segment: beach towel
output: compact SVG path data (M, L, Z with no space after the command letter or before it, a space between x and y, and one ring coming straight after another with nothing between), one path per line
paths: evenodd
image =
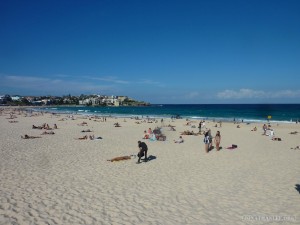
M116 157L112 159L106 161L108 161L112 162L117 161L127 160L131 159L131 156L123 156L119 157Z

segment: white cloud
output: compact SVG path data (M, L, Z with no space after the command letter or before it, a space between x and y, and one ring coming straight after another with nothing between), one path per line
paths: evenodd
M113 91L115 87L112 85L103 85L95 84L95 82L88 81L84 79L78 80L69 79L65 80L54 78L45 78L29 76L22 76L2 75L2 81L0 87L16 88L23 91L28 92L33 92L54 94L58 94L72 93L77 92L75 93L86 92L97 92L97 93L105 91Z
M47 78L34 77L28 76L19 76L7 75L9 76L4 76L4 78L6 78L8 80L15 82L23 82L27 83L32 82L42 82L49 81L49 79Z
M111 76L100 77L92 76L84 76L82 77L87 79L94 80L95 80L108 82L122 84L128 84L131 82L124 80L118 79L117 77Z
M237 91L233 90L225 90L221 92L217 93L217 98L224 99L244 99L257 98L255 99L264 98L287 98L300 97L300 90L293 90L295 91L289 90L285 90L270 92L268 92L260 90L244 89L241 89Z
M282 90L284 91L279 91L275 93L273 93L273 97L275 98L280 97L292 98L296 97L300 97L300 90L290 91L292 90Z
M157 81L155 81L148 79L142 79L136 82L137 84L148 85L153 85L159 87L165 87L165 85Z

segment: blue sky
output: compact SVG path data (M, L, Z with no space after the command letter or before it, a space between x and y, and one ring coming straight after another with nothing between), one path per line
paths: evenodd
M190 1L128 0L68 1L64 0L10 1L0 1L0 94L41 95L91 94L126 95L136 99L156 103L300 103L300 0L253 0L249 1L239 0L222 0Z

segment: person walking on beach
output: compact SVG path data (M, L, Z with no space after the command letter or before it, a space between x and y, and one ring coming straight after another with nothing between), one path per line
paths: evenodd
M266 135L267 128L268 128L266 124L264 124L263 127L263 131L264 131L263 135Z
M220 149L220 144L221 138L220 131L217 131L216 136L215 134L215 139L214 139L216 146L216 150L219 151Z
M208 153L209 151L209 149L210 139L208 130L205 134L204 140L205 148L205 152Z
M208 130L209 142L209 147L208 145L209 149L210 151L213 147L212 139L213 139L211 132L211 129Z
M199 134L201 134L201 130L202 122L201 120L199 123L198 129L199 127Z
M203 129L207 127L206 126L204 119L202 122L202 127Z
M147 154L148 148L146 144L144 142L138 141L139 152L138 155L138 162L136 163L140 163L141 157L145 156L144 161L147 162Z

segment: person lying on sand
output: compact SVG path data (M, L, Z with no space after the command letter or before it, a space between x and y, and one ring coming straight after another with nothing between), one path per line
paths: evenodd
M290 132L290 134L297 134L299 132L296 131L292 131L294 132Z
M89 137L86 135L85 136L78 138L74 138L77 140L85 140Z
M83 122L79 124L76 125L83 126L87 126L87 122Z
M85 130L80 131L82 132L93 132L89 129Z
M184 140L181 135L179 138L180 139L174 140L174 143L183 143L184 141Z
M16 120L12 121L7 121L10 123L17 123L19 121L14 121Z
M187 130L185 131L184 131L180 134L183 135L195 135L194 131L191 131Z
M296 150L300 150L300 146L296 146L295 148L290 148Z
M45 131L40 135L45 135L50 134L51 135L56 134L52 131L49 132Z
M32 129L43 129L43 127L42 126L38 126L32 125Z
M172 126L171 128L170 126L170 131L176 131L176 129Z
M40 138L42 137L36 136L30 136L26 134L23 136L25 137L21 136L22 139L29 139Z
M95 137L94 135L90 135L89 138L91 140L98 140L103 139L103 138L99 136L100 137Z
M112 162L117 161L127 160L131 159L131 156L123 156L119 157L116 157L112 159L106 161L108 161Z
M277 137L272 137L272 140L275 141L282 141L282 139Z

